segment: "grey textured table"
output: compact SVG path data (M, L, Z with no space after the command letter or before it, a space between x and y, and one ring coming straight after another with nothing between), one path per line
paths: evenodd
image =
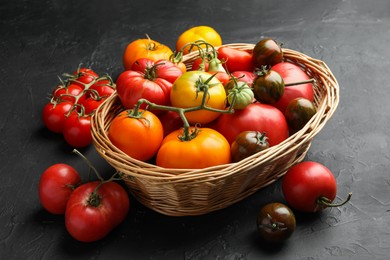
M0 198L0 259L258 259L262 258L285 259L386 259L390 251L390 179L389 174L390 110L388 77L390 65L390 2L386 0L367 1L361 0L297 1L156 1L17 1L4 0L0 4L1 111L0 130L1 135ZM272 37L283 43L287 47L325 61L339 81L341 94L339 107L332 118L314 140L306 159L319 162L329 167L337 177L339 198L344 198L348 192L353 191L352 200L346 206L327 210L311 217L298 215L298 228L289 241L281 246L268 247L261 243L256 233L255 220L261 205L271 201L282 201L279 181L226 209L196 217L169 217L149 210L131 197L131 209L125 221L107 237L95 243L83 244L72 239L66 231L63 217L51 215L44 211L39 203L37 186L41 174L49 165L60 162L69 163L84 173L87 168L60 136L51 133L43 126L40 116L48 94L58 82L57 75L72 71L81 63L101 73L108 72L114 79L122 70L122 55L126 44L147 34L152 38L174 48L178 34L195 25L210 25L220 33L225 43L241 42L255 43L262 37ZM81 150L102 172L112 172L110 167L91 146Z

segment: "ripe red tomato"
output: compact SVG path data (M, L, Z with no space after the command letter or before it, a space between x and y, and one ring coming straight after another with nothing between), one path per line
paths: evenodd
M87 68L80 68L72 74L75 76L73 80L72 79L72 83L78 85L83 88L85 87L85 85L90 83L100 76L97 73L91 69Z
M236 71L230 74L237 79L238 81L242 81L247 83L250 86L252 86L253 82L256 77L256 76L253 72L249 71Z
M83 242L91 242L99 240L105 237L109 232L123 221L127 215L130 206L128 194L120 185L114 182L107 182L103 184L95 191L100 182L96 181L84 184L75 189L68 200L65 213L65 221L66 229L73 238Z
M156 161L156 165L167 168L197 169L230 163L231 159L230 154L230 146L226 139L219 133L213 129L205 128L201 128L197 129L191 128L190 131L197 131L192 139L187 141L184 141L177 137L183 136L183 131L182 129L174 131L165 137L157 154Z
M303 212L314 212L319 211L327 207L326 203L323 203L325 199L329 204L336 198L337 186L336 179L330 170L320 163L310 161L306 161L297 164L291 167L283 178L282 181L282 190L287 203L292 207Z
M143 111L141 116L137 118L129 115L129 111L123 111L114 118L107 133L109 139L116 147L131 157L138 160L146 161L152 158L157 152L163 139L163 127L160 121L156 115L149 111Z
M71 166L66 164L54 164L46 169L41 176L39 183L39 198L42 205L47 211L53 214L64 214L65 212L66 205L71 194L76 187L78 185L82 182L78 172Z
M63 135L67 143L71 146L76 148L80 148L85 147L92 143L92 139L90 121L91 115L80 116L76 111L72 111L65 121L63 131Z
M223 134L231 144L239 134L244 131L258 131L262 133L266 133L270 147L278 144L288 138L289 134L287 122L283 114L276 108L270 105L258 103L253 103L241 110L237 110L231 114L221 114L217 120L215 127L217 131Z
M144 98L153 103L160 105L170 105L170 94L173 82L180 76L183 74L181 70L172 63L166 60L160 60L156 62L142 59L144 60L139 60L134 64L133 68L138 70L127 70L120 74L116 82L118 96L125 108L132 109L140 98ZM145 108L144 104L141 108Z
M207 72L209 68L209 63L208 59L205 59L203 63L203 59L199 57L194 60L192 64L191 70L195 71L197 70L201 71L205 71Z
M72 107L74 103L67 101L63 101L65 102L50 102L46 104L42 112L42 120L46 127L51 131L55 133L61 133L63 132L64 124L66 117L66 115Z
M74 84L70 84L67 86L59 86L53 91L52 96L56 98L57 100L59 99L63 101L71 101L69 102L75 103L77 100L77 96L81 95L80 96L81 101L79 101L81 104L83 98L82 95L83 89L81 86Z
M105 98L96 99L91 97L90 97L86 99L82 102L82 104L84 108L84 112L86 115L91 114L93 114L96 109L105 101Z
M296 98L301 97L305 98L313 102L314 100L314 93L313 88L311 83L304 84L289 86L285 86L284 93L277 103L272 104L284 113L287 106L290 101ZM284 62L274 65L271 70L278 72L282 77L285 84L303 81L311 79L309 77L301 68L294 64L289 62Z
M226 70L231 73L235 71L253 71L254 67L252 60L252 54L246 51L232 48L228 46L222 46L217 50L218 54L218 58L222 63Z
M100 97L108 97L113 93L115 92L115 87L111 81L109 80L101 80L97 81L89 88L87 93L87 97L93 96L97 97L96 93L93 93L95 90L99 96Z

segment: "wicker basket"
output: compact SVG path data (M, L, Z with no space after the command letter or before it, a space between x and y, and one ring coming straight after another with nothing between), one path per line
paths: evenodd
M107 131L114 116L123 109L116 92L100 106L91 120L93 141L97 151L108 163L123 174L123 179L132 195L144 205L156 211L166 215L175 216L201 215L227 207L247 197L262 188L272 183L285 174L288 168L304 159L313 139L331 117L337 107L339 99L339 89L337 81L325 63L289 49L284 49L284 59L300 66L310 77L315 78L316 82L313 86L315 94L315 104L317 108L317 112L303 129L292 135L280 144L253 155L239 162L196 170L167 169L131 158L113 145L107 137ZM253 50L254 44L227 44L231 47L244 50ZM197 51L184 56L184 61L188 67L197 56Z

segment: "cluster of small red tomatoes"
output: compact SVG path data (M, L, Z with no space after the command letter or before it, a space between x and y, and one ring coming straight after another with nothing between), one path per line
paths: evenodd
M99 76L96 72L88 68L79 68L72 74L65 74L59 85L51 92L50 101L44 107L42 114L42 119L47 129L55 133L63 134L65 140L71 147L79 148L87 146L92 143L92 138L90 124L91 117L98 106L115 91L115 85L110 76L106 75Z
M125 110L114 118L108 132L108 137L113 144L131 157L143 161L152 160L156 165L167 168L183 168L187 169L202 168L238 161L270 146L276 145L288 138L290 134L302 128L316 112L313 88L308 75L299 67L292 63L283 61L282 48L272 39L267 38L258 42L253 49L248 51L226 46L215 47L207 42L199 41L189 43L173 54L165 46L150 39L140 39L130 44L126 50L133 54L148 49L148 55L140 55L131 62L124 55L126 70L119 75L116 82L117 94ZM183 67L180 59L187 48L198 53L198 57L191 62L188 67ZM163 49L169 58L161 59L159 48ZM157 57L151 57L152 50L158 53ZM297 82L305 82L297 85L286 86Z

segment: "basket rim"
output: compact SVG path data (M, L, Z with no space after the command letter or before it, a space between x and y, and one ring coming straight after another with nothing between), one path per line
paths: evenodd
M291 49L282 48L286 62L287 60L302 66L309 66L315 69L319 80L315 84L324 84L326 92L323 98L318 105L317 112L303 128L290 136L282 142L263 151L257 153L246 158L239 162L220 165L199 169L180 169L164 168L147 162L143 162L130 157L112 145L104 144L95 136L98 131L104 138L108 139L101 122L98 118L102 114L102 110L107 109L106 106L118 100L116 91L102 103L91 118L91 123L93 142L97 151L105 158L109 160L115 160L114 155L120 155L125 157L124 167L131 170L126 171L125 175L140 178L178 182L197 181L202 182L214 179L224 178L229 175L234 174L244 163L246 169L251 169L255 167L260 163L270 160L284 153L287 153L291 144L300 145L311 140L325 125L337 108L339 101L339 86L336 79L324 61L313 58L307 55ZM229 46L235 48L247 50L253 49L254 44L246 43L229 43L217 47ZM196 51L183 56L183 62L187 62L197 56ZM113 155L109 156L105 149L113 149Z

